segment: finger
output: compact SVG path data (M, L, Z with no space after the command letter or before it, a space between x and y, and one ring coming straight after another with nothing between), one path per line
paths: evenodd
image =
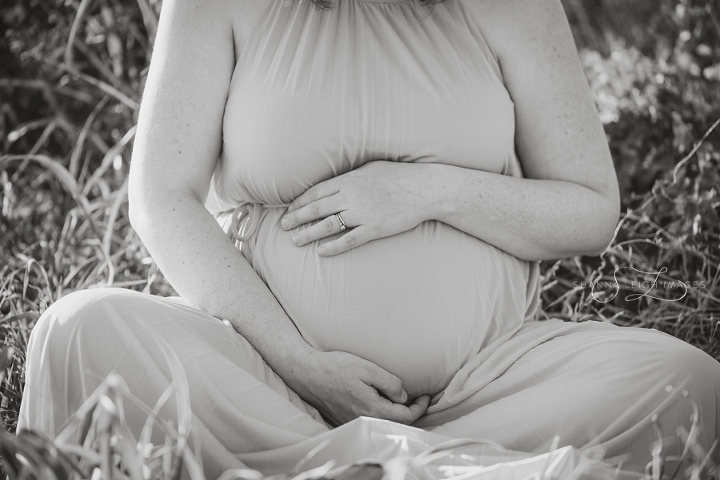
M372 416L385 419L404 424L411 424L424 414L427 408L424 404L413 404L409 407L398 403L394 403L387 399L379 396L375 403Z
M335 178L330 179L317 184L311 187L302 194L293 200L286 211L291 212L296 210L320 199L333 195L339 191L336 185Z
M415 399L408 407L412 416L412 420L410 423L414 422L416 420L421 416L425 414L429 406L431 398L429 395L424 395Z
M326 242L318 247L317 251L320 256L331 256L339 254L357 247L364 244L373 239L369 233L372 230L366 226L360 226L348 231L342 236L334 240Z
M369 385L373 387L384 395L388 399L396 404L404 404L407 400L407 394L402 386L402 382L399 378L376 365L369 362L369 366L368 375L362 380Z
M325 218L338 212L337 199L332 196L327 196L312 202L291 212L285 214L281 220L281 227L285 230L289 230L310 222Z
M336 234L340 233L342 229L336 215L330 215L330 216L311 226L294 232L292 238L294 244L298 246L302 246L308 243Z

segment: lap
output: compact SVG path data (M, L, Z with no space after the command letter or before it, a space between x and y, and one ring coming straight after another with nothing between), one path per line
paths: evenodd
M442 407L421 420L420 425L451 436L469 436L493 440L507 447L527 451L543 451L549 447L555 436L559 436L560 444L585 448L599 445L610 455L632 452L638 464L645 464L653 441L657 440L651 419L657 414L658 424L671 442L679 425L690 430L695 404L700 412L699 424L704 427L699 440L708 449L718 434L716 412L720 410L720 365L708 355L682 341L658 331L590 322L579 324L549 321L529 323L511 339L485 353L485 359L462 377L463 382L451 385L437 401Z
M708 448L714 437L715 412L720 410L720 367L711 357L679 340L656 331L589 322L582 324L551 321L526 323L521 330L488 346L459 372L416 426L453 437L486 439L516 450L531 452L546 451L555 435L560 435L561 445L584 447L602 444L613 455L636 447L645 450L654 439L650 417L657 413L670 431L688 423L695 401L706 427L700 439ZM140 399L151 405L173 379L160 343L177 353L190 386L193 412L216 451L212 454L219 465L218 456L249 454L297 444L329 430L317 412L291 391L244 338L228 325L176 298L163 298L120 289L96 289L74 293L58 301L43 316L34 329L28 351L28 380L20 420L20 428L35 428L50 434L63 422L111 371L121 372ZM132 412L127 416L141 428L144 417L133 420Z
M229 325L188 305L181 299L168 299L120 289L93 289L74 293L63 298L48 309L34 328L28 348L27 379L18 428L31 428L53 436L63 423L111 372L121 374L133 395L149 406L153 406L173 379L165 351L171 350L180 361L189 386L193 415L205 437L202 443L217 446L210 455L232 457L237 453L277 448L304 440L328 430L320 415L284 384L248 342ZM145 414L126 401L126 418L131 429L138 433L144 424ZM168 418L178 418L171 400L161 412Z
M189 305L179 297L167 298L143 294L125 289L103 288L76 292L59 300L43 316L36 328L38 332L35 336L51 340L44 348L55 350L67 350L67 356L74 360L80 350L93 359L92 365L86 365L92 370L109 370L104 362L133 361L133 357L144 354L130 351L134 345L160 342L179 351L181 359L187 368L197 366L210 371L221 371L232 365L240 366L243 370L281 394L294 398L293 395L248 342L229 325ZM147 353L160 365L166 364L162 350L155 348ZM51 358L63 358L63 353L50 351ZM165 373L169 375L169 370L163 366Z

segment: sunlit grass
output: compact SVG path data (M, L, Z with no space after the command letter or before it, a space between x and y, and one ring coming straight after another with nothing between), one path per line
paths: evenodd
M181 463L198 472L179 426L152 420L166 434L167 445L149 445L146 437L132 438L122 420L121 400L131 401L121 379L111 377L80 411L57 440L29 433L14 437L24 382L25 350L33 325L50 304L73 290L114 285L166 296L173 293L129 224L127 213L127 170L143 79L157 23L160 2L147 0L124 4L84 1L43 4L55 23L36 34L26 25L11 34L19 63L17 77L0 79L0 90L7 99L0 113L0 199L0 368L4 372L0 388L0 409L6 430L0 440L4 469L13 478L177 478ZM720 359L720 107L720 62L720 33L716 7L711 1L661 2L650 22L656 30L635 48L594 26L596 21L623 22L621 4L609 2L613 8L586 12L581 0L566 0L586 72L608 134L622 188L623 211L612 246L601 257L568 259L544 264L543 315L574 321L601 321L659 329L681 338ZM691 432L682 432L696 468L676 473L678 478L710 478L713 467L693 445ZM37 15L15 0L5 15ZM659 284L651 289L641 283L657 273ZM373 478L378 470L360 470L349 474ZM259 474L248 471L238 475L255 480ZM648 478L660 478L660 468L654 468ZM687 282L687 288L679 291L677 281ZM647 52L656 42L657 52Z

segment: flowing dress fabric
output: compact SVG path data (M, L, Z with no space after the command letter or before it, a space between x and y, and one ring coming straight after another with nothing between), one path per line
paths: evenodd
M288 472L310 452L324 446L306 466L316 466L331 458L341 463L414 454L452 439L466 438L486 443L451 448L439 462L493 466L474 478L525 478L529 471L548 473L546 453L553 445L572 449L554 451L557 478L569 478L568 471L587 468L608 473L590 457L600 451L608 457L625 455L624 469L643 471L660 426L668 454L683 452L677 428L691 430L695 414L696 446L708 451L720 432L720 365L705 353L661 332L592 322L535 321L539 292L538 263L524 261L440 222L428 221L407 232L372 242L335 257L320 258L315 249L327 239L298 248L278 225L286 205L312 185L377 160L438 163L516 176L523 174L514 150L514 105L503 83L500 68L477 23L477 1L446 0L429 13L411 1L341 0L333 10L317 11L307 1L263 0L237 61L225 110L223 146L207 205L231 234L235 230L242 252L278 300L305 339L318 349L348 351L374 362L401 378L409 394L433 394L432 407L411 427L364 418L334 429L284 384L246 340L226 324L186 304L182 299L161 298L118 289L99 289L70 294L52 305L35 326L28 348L27 378L18 425L53 435L110 372L120 373L133 395L152 407L173 378L165 351L174 351L188 380L195 428L192 438L200 443L207 476L245 465L269 473ZM128 403L125 414L131 430L139 433L146 419L142 410ZM172 400L161 411L163 417L176 418ZM435 469L432 476L444 477L449 470Z

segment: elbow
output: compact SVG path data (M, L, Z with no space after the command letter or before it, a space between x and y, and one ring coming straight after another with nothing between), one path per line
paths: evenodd
M131 226L137 234L142 242L147 246L148 242L152 242L151 238L155 235L158 227L157 222L162 220L168 213L164 210L164 206L158 203L158 192L155 192L151 195L147 195L129 188L128 195L128 219Z
M141 227L143 223L143 219L145 215L142 208L136 198L129 195L128 198L128 217L130 224L134 230L140 234Z
M614 230L609 236L605 237L601 237L595 242L591 245L589 245L587 249L580 254L583 256L600 256L607 250L611 243L613 238Z
M138 234L142 238L144 234L145 228L148 223L149 212L147 199L142 190L142 183L132 171L128 180L128 218L131 226Z
M128 180L128 217L130 224L142 240L149 234L152 220L158 218L157 209L163 207L163 203L167 203L168 199L168 193L164 183L157 180L157 176L148 174L147 169L143 169L137 164L131 164Z
M131 168L128 187L128 216L130 224L143 241L155 234L160 224L164 225L168 217L174 214L175 210L186 211L196 205L204 206L204 202L196 192L189 188L176 187L168 187L165 182L146 178L148 176L134 175Z
M615 236L615 229L617 225L617 216L614 222L607 227L598 237L599 237L596 245L590 250L589 255L594 256L599 256L603 254L610 247Z
M541 251L536 251L531 255L521 257L530 260L555 260L563 258L583 256L593 257L602 255L613 242L620 214L620 202L618 190L614 188L608 193L590 189L586 190L587 194L582 200L567 204L569 208L564 212L573 212L563 216L557 223L553 223L545 235L546 240Z
M618 193L609 196L605 196L605 200L599 204L590 224L593 234L590 236L587 248L581 255L588 256L600 256L608 249L615 237L615 233L620 214L620 202Z

